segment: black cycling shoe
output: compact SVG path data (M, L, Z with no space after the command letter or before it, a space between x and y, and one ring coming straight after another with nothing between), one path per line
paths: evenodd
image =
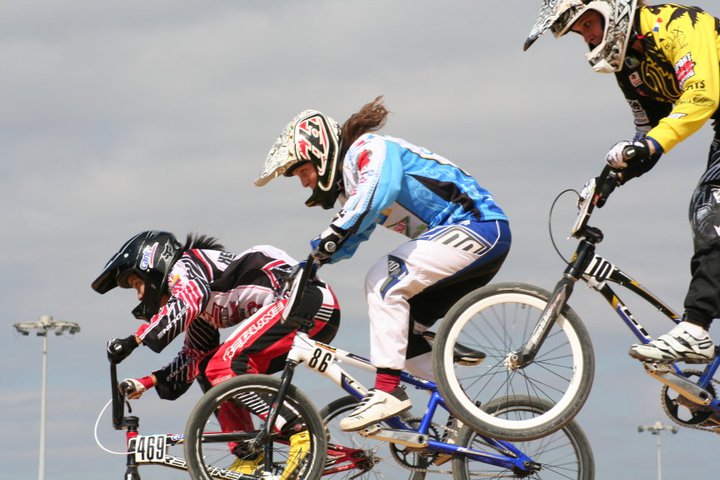
M475 366L480 364L486 358L486 354L481 351L472 349L457 342L454 347L454 362L464 366ZM435 333L433 332L427 331L422 333L422 336L432 345L435 338Z

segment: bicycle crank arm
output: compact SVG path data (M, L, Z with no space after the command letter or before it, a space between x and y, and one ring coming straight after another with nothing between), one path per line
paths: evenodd
M700 405L709 405L712 401L714 397L711 393L688 380L684 377L675 373L669 365L658 364L654 363L644 363L645 370L651 376L657 379L684 397L693 402Z
M381 428L376 424L361 430L358 433L368 438L415 448L424 448L428 446L428 440L427 435L417 433L409 431Z

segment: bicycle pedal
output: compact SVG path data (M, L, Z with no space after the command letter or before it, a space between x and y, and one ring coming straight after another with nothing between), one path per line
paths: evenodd
M672 371L672 364L668 364L656 362L643 362L644 367L649 373L664 374Z
M375 434L381 430L381 423L377 423L366 427L359 431L360 435L367 436Z

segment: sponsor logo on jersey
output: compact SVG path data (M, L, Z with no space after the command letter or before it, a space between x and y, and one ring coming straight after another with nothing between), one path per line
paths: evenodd
M674 67L679 86L682 91L686 82L686 81L695 75L694 66L695 68L695 63L692 59L691 53L689 53L684 56L676 63Z
M409 230L409 218L405 217L396 223L387 227L395 232L405 235L407 235Z
M168 283L168 286L171 291L172 289L180 284L181 279L180 275L176 274L174 274Z
M644 83L643 82L639 72L635 71L630 74L628 78L629 78L630 83L635 87L637 87Z
M276 318L280 315L286 304L280 302L276 302L259 318L253 322L240 332L239 336L235 339L230 347L223 353L223 360L228 361L234 357L236 352L244 346L248 340L254 337Z
M625 63L628 68L635 68L640 65L640 60L634 56L627 56L625 60Z

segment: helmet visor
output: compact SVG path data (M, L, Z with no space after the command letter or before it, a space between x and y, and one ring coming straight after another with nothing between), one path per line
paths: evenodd
M125 255L121 255L111 259L106 265L101 274L92 282L91 287L100 294L103 294L118 286L125 288L129 288L129 284L127 284L127 277L133 270L133 261Z
M286 171L298 161L291 152L292 138L292 125L291 123L277 139L271 148L267 156L259 177L253 182L258 186L263 186L273 179L286 173Z

